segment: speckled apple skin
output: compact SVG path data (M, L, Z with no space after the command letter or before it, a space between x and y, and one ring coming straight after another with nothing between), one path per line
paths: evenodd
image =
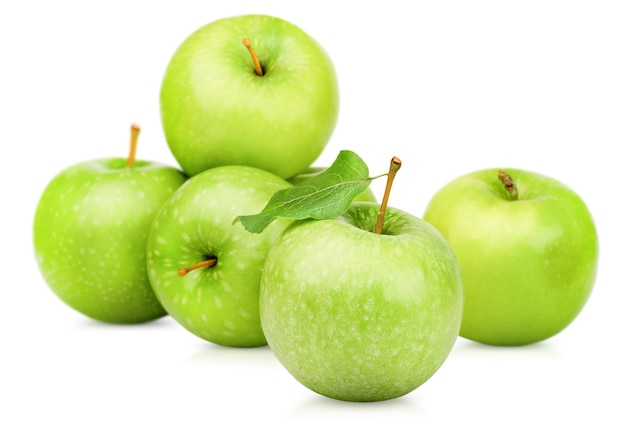
M519 195L518 200L511 200L499 179L497 168L488 168L457 177L441 188L431 199L423 217L442 233L453 248L462 267L465 303L460 335L465 338L490 345L512 346L527 345L548 339L560 333L579 315L592 292L597 270L599 251L598 236L590 210L578 194L556 179L535 172L511 168L504 169L516 183Z
M146 271L145 249L149 229L155 214L162 205L187 178L177 168L146 161L136 161L134 167L126 168L126 159L114 158L89 161L69 167L53 178L41 195L34 218L33 239L37 263L45 280L54 293L69 306L88 317L108 323L137 323L153 320L167 314L152 291Z
M156 217L149 237L147 254L150 280L159 299L169 314L186 329L201 338L216 344L234 347L253 347L267 345L259 317L259 286L262 266L270 246L291 220L277 219L260 234L250 233L236 220L238 216L260 213L275 192L291 186L287 181L268 172L251 167L230 165L214 168L193 176L171 197ZM212 267L193 270L183 277L178 277L178 270L202 261L209 257L217 257L217 264Z
M354 203L345 216L335 220L299 222L288 228L268 255L262 277L260 303L262 325L270 346L280 361L297 380L317 393L336 399L351 401L378 401L400 397L419 387L437 371L449 354L458 336L462 312L462 286L458 262L444 239L434 228L417 218L393 208L388 208L383 235L373 233L379 206L371 203Z
M171 151L185 172L191 176L210 168L225 165L247 165L269 171L284 178L289 178L310 166L327 145L334 130L339 112L339 87L334 66L327 52L309 35L294 24L273 16L252 14L223 18L210 22L190 34L174 52L164 74L160 95L161 116L165 136ZM265 71L263 76L256 75L249 51L241 44L244 37L249 38Z

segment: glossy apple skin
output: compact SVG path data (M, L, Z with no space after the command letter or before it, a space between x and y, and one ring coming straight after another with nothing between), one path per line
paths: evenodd
M320 155L334 131L339 109L339 96L337 79L333 64L325 50L312 38L297 26L278 18L264 15L245 15L225 18L210 23L198 29L185 39L172 56L165 73L160 94L162 123L168 145L183 170L190 175L221 165L248 165L269 171L284 178L288 178L305 169ZM249 38L265 71L263 76L256 76L250 54L242 44L243 37Z
M505 169L517 184L520 199L512 201L498 178L498 169L485 169L459 177L446 185L433 196L423 217L445 236L456 253L462 268L465 293L464 312L460 335L471 340L494 345L523 345L541 341L554 336L570 324L583 308L593 288L598 262L598 239L591 213L581 198L571 189L554 179L537 173L515 169Z
M155 218L147 245L147 259L150 281L158 298L168 313L186 329L201 338L219 345L235 347L251 347L267 345L259 318L259 285L262 266L270 246L290 221L277 219L260 234L249 233L236 219L240 215L256 214L260 212L275 192L292 186L284 180L266 171L250 167L233 165L213 168L190 178L168 201ZM193 270L183 277L178 276L178 270L202 261L210 257L217 257L217 264L212 267Z
M313 166L308 168L304 171L288 179L288 183L289 182L295 185L296 184L311 178L321 173L328 168L322 167ZM376 203L377 201L376 197L370 187L368 187L361 193L356 196L353 200L353 202L372 202Z
M186 175L174 167L146 161L136 161L132 168L126 168L126 159L114 158L89 161L68 167L50 181L39 200L34 217L33 237L36 260L45 280L54 293L69 306L88 317L108 323L137 323L153 320L166 314L153 293L146 271L145 247L151 223L158 209L186 180Z
M462 306L462 286L458 262L446 241L433 227L408 213L388 207L383 235L374 234L379 205L372 203L359 202L352 205L346 214L338 219L296 222L284 232L279 242L270 249L263 271L260 300L261 320L269 344L279 360L298 381L315 392L331 398L349 401L379 401L395 398L411 392L432 376L444 362L458 337Z

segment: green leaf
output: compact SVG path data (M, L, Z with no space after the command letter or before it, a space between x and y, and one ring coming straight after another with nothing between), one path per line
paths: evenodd
M275 193L261 212L254 215L239 216L238 219L247 230L253 233L261 233L276 217L284 217L296 219L328 219L338 217L347 211L353 199L370 185L371 180L367 166L357 154L348 150L342 150L329 168L315 176L286 189L281 190Z

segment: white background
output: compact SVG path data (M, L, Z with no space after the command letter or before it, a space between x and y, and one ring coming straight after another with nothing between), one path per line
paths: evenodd
M240 422L335 424L452 425L624 425L624 336L625 314L623 149L626 133L626 8L621 1L435 1L431 2L367 1L230 1L74 2L60 1L3 1L0 10L0 114L2 210L0 241L2 271L0 377L0 426L42 425L89 426L171 425L198 426ZM288 19L314 36L334 59L341 89L341 111L335 134L317 164L328 165L342 148L354 150L369 164L372 174L384 173L393 154L404 160L389 203L420 216L433 193L453 177L484 167L519 167L548 174L571 186L588 202L600 234L601 254L596 286L586 308L568 329L546 342L521 348L491 348L460 339L444 365L426 384L403 398L371 404L344 403L320 397L295 381L267 349L224 349L197 339L169 318L138 326L110 326L88 320L59 302L42 280L33 257L31 226L36 203L47 182L65 166L95 157L126 156L129 124L136 121L142 128L138 157L174 164L160 128L158 96L162 74L173 51L192 31L214 19L245 13L267 13ZM380 194L382 183L372 186Z

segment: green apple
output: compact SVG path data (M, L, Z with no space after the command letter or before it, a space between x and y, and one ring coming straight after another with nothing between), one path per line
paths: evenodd
M461 265L465 295L464 312L460 335L471 340L494 345L524 345L544 340L558 333L571 323L583 308L592 290L598 262L598 242L596 230L589 210L581 198L571 189L554 179L537 173L515 169L508 169L499 173L499 169L485 169L458 177L439 190L428 205L423 217L446 237L456 254Z
M283 219L276 220L260 234L248 233L236 219L241 214L253 214L262 209L276 191L291 186L287 181L266 171L246 166L231 165L213 168L192 177L169 199L155 218L147 243L147 261L150 280L158 298L168 313L185 328L199 337L220 345L236 347L250 347L266 345L259 317L259 286L262 266L270 246L290 221Z
M261 280L260 302L261 320L269 345L279 360L298 381L315 392L331 398L350 401L377 401L395 398L411 392L431 377L445 361L458 336L462 313L463 299L459 265L450 247L438 231L424 221L399 209L387 208L382 234L374 233L380 208L376 203L354 202L345 215L335 219L298 221L291 224L268 253Z
M311 166L304 171L288 179L288 181L294 185L304 181L317 175L321 173L328 168L325 167ZM356 196L353 200L353 202L378 202L370 186L361 193Z
M337 120L339 107L338 85L333 63L324 49L309 35L293 24L279 18L265 15L242 15L215 20L198 29L182 42L171 58L164 75L160 95L162 123L166 139L172 153L187 174L194 175L209 168L224 165L248 165L269 171L286 179L307 168L321 153L331 137ZM245 39L249 41L248 49L241 42ZM256 58L262 75L255 69Z
M82 162L66 168L51 180L40 197L34 217L33 237L37 263L43 276L54 293L69 306L90 318L109 323L137 323L156 319L166 314L153 292L146 272L145 247L151 223L159 208L187 178L179 169L152 161L134 160L134 150L129 158L105 158Z

